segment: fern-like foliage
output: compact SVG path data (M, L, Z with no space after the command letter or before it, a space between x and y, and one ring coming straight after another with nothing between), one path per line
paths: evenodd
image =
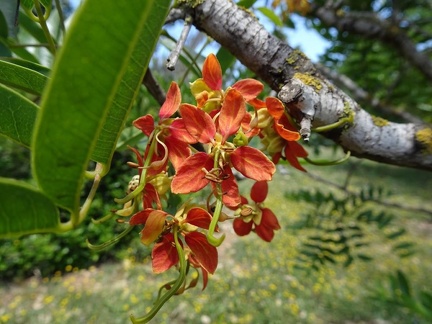
M394 224L395 216L388 211L377 208L376 203L381 199L392 194L379 187L369 186L360 190L358 194L341 196L334 193L321 190L301 190L294 193L285 194L287 198L308 203L308 207L305 212L301 221L295 225L295 229L308 229L310 233L302 243L300 250L299 266L317 270L328 263L341 264L346 267L356 260L363 261L371 261L374 257L374 252L371 248L372 240L369 233L373 231L378 233L381 240L390 244L392 251L400 257L405 257L414 253L414 244L404 239L406 230ZM375 202L374 206L369 202Z

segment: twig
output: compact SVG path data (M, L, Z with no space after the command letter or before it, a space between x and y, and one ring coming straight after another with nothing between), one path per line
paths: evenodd
M150 93L156 100L162 106L165 101L166 95L165 91L161 88L159 84L156 80L151 72L150 68L147 68L147 70L145 74L142 82L146 87Z
M35 0L34 3L35 8L38 16L39 22L49 45L48 49L50 50L51 54L55 55L56 53L56 46L53 39L51 35L44 16L39 0Z
M187 15L185 19L184 27L176 45L176 46L171 53L167 60L168 62L166 65L168 69L172 71L175 70L175 66L179 58L180 53L185 43L192 26L192 21L193 21L191 16Z
M61 5L59 0L55 0L56 7L59 15L60 25L61 31L62 29L63 35L65 32L65 25L64 21L65 21L64 15L62 10Z

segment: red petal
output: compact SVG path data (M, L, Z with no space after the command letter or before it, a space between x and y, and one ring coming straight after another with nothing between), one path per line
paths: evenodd
M277 120L281 118L284 115L285 109L282 102L278 99L273 97L269 97L267 98L266 99L266 106L268 110L268 111L273 118Z
M207 287L208 279L208 273L204 268L200 268L202 269L203 282L203 286L202 290L203 290Z
M269 242L273 239L274 235L274 230L276 230L280 229L280 226L278 221L276 217L273 212L269 209L268 208L264 208L263 210L262 208L262 216L261 223L255 227L255 231L258 236L265 241Z
M249 234L251 232L253 223L252 221L248 222L244 222L240 217L233 220L233 228L236 234L240 236L244 236Z
M265 108L266 106L265 102L257 98L255 98L253 99L248 101L248 104L252 105L253 108L257 110L261 108Z
M239 91L242 95L245 101L248 101L256 98L262 91L264 87L262 83L257 80L248 78L249 79L245 79L237 81L232 87L233 88Z
M258 203L262 203L265 199L267 197L268 191L268 185L267 181L258 181L252 186L251 191L251 198L254 202Z
M181 102L181 93L179 87L176 82L171 82L170 87L167 93L165 101L160 109L159 114L159 118L162 120L167 118L173 115L177 110L178 109Z
M135 214L130 218L129 223L131 225L136 225L145 224L149 215L152 211L155 211L152 209L147 209L140 211Z
M223 142L225 142L229 136L237 132L246 113L246 106L243 98L240 92L234 89L229 89L226 95L220 111L219 120L218 118L219 130L220 133L223 137Z
M208 271L204 269L196 258L193 254L189 254L188 259L193 267L198 268L196 269L200 268L202 272L203 282L203 286L202 290L204 290L206 288L208 281Z
M222 180L221 186L223 194L222 198L223 202L224 205L229 208L234 208L241 204L241 199L238 186L235 177L232 172L231 168L227 165L224 169L224 173L229 177L223 181Z
M246 177L258 181L270 181L272 177L276 170L275 165L262 152L255 148L247 146L242 146L235 149L231 155L231 162L235 169L236 169Z
M161 273L167 270L178 263L179 259L177 251L173 244L174 240L173 234L169 233L164 235L161 242L154 245L152 252L152 268L155 273Z
M280 122L276 120L275 119L274 124L275 129L279 135L283 138L288 141L295 141L299 140L301 136L300 136L299 132L286 129Z
M203 152L198 152L188 158L182 163L172 181L171 185L171 189L172 193L182 194L194 192L198 191L206 186L209 182L209 180L205 178L205 174L202 170L203 167L207 170L211 170L213 167L213 159L207 154Z
M201 233L197 232L192 232L185 235L185 240L195 257L201 265L205 270L212 274L214 273L217 267L218 261L218 253L216 247L212 246L208 241L205 235Z
M161 234L164 227L165 221L167 214L166 212L159 210L153 210L149 215L145 224L144 228L141 232L141 242L146 245L153 243L159 236Z
M204 229L208 229L210 225L212 218L212 217L208 211L202 208L197 207L190 209L187 214L186 221L186 222L192 225L194 225Z
M138 163L139 166L143 166L144 164L143 158L142 156L137 149L129 146L127 147L132 150L135 153ZM139 175L141 175L142 169L139 169Z
M178 139L171 135L165 139L165 145L167 146L169 159L173 165L174 169L177 171L181 164L191 155L191 151L188 145L184 142Z
M202 75L205 83L213 90L221 90L222 88L222 71L219 62L214 54L210 54L206 59L204 62L202 70Z
M184 123L186 128L190 135L194 137L201 143L210 143L214 138L216 132L216 128L213 120L207 113L200 109L192 105L188 104L182 104L180 107L180 112L183 118Z
M159 143L158 143L156 147L157 148L153 154L152 156L150 165L147 172L147 176L155 175L160 173L166 169L168 160L165 158L165 154L167 154L167 153L164 147ZM148 145L144 154L143 160L146 160L150 150L150 145Z
M308 156L308 152L297 142L288 142L290 150L294 153L295 156L299 157L304 158Z
M288 142L285 148L284 152L286 160L295 168L301 171L306 172L307 172L300 164L298 161L297 157L291 149L291 145L294 144L295 144L299 145L295 142Z
M146 209L153 208L153 203L155 203L158 209L162 209L162 206L158 192L156 190L152 184L148 183L147 183L144 188L143 193L143 208Z
M150 136L150 135L153 131L155 127L154 126L154 119L152 115L148 114L148 115L143 116L133 121L133 125L137 128L141 130L145 135Z
M177 139L181 141L186 143L191 144L197 143L197 139L190 134L186 129L186 127L183 119L181 118L177 118L179 119L174 120L169 127L171 135Z

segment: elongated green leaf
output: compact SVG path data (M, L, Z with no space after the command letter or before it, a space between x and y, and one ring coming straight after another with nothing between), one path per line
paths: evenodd
M62 232L62 225L59 221L59 214L58 210L54 204L50 199L33 187L20 181L10 179L0 178L0 195L1 199L0 210L0 238L13 238L28 234L46 232Z
M30 147L32 134L36 118L39 111L38 106L17 92L0 84L0 134L6 136L24 146Z
M283 26L283 22L281 21L279 17L274 11L269 8L265 7L261 7L256 9L260 11L260 12L272 21L275 25L280 27Z
M49 75L51 70L48 68L39 64L29 61L24 60L19 58L11 57L1 57L0 60L14 64L34 71L44 75L47 76Z
M18 45L17 41L11 38L7 39L0 37L0 43L10 50L12 52L22 59L36 63L39 63L39 61L36 57L36 56L29 52L26 48L22 47L18 47L15 45Z
M80 192L84 181L84 173L91 156L97 145L102 146L93 154L96 161L106 162L110 159L128 111L132 103L145 71L146 66L154 47L171 0L141 0L101 2L97 0L89 0L84 2L75 15L62 48L55 63L51 80L48 84L41 106L42 110L36 126L33 144L34 150L32 164L33 172L41 188L58 204L71 211L73 216L78 213Z
M152 0L147 2L147 15L139 18L142 20L139 29L136 34L136 43L132 50L128 59L128 64L121 81L118 85L115 96L110 105L106 120L103 126L94 150L91 155L92 160L108 165L115 150L117 141L124 127L125 120L131 108L135 98L154 49L161 29L167 14L170 2L169 0L164 0L160 1ZM145 24L142 23L145 18Z
M17 31L17 26L15 25L16 17L18 12L17 10L19 4L17 0L10 0L6 1L0 1L0 36L5 38L12 37L16 37Z
M249 8L254 5L257 0L242 0L238 2L237 5L242 7Z
M27 92L40 95L42 92L48 79L47 77L42 74L26 68L7 62L0 60L0 83L19 89L23 90Z

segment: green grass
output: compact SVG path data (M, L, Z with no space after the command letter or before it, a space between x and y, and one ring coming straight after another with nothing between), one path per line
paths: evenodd
M386 208L395 215L397 225L408 229L409 239L417 244L417 254L402 259L389 252L389 246L380 240L380 233L372 228L368 234L373 243L369 248L376 259L371 262L356 261L347 268L337 265L329 265L318 271L306 271L298 268L299 249L309 230L295 230L294 226L300 221L310 205L285 198L285 193L307 188L338 191L290 168L287 174L275 176L266 205L278 215L282 228L271 243L263 242L254 234L241 238L236 237L229 224L223 224L223 229L227 232L227 239L220 249L220 263L215 275L210 278L209 285L204 292L198 287L173 298L165 305L152 323L369 323L427 323L406 309L372 297L377 286L387 284L387 274L393 274L396 269L402 269L409 278L414 288L432 292L430 277L432 270L432 235L431 215ZM0 288L0 323L127 323L129 314L140 316L149 308L160 285L176 276L175 269L158 276L152 274L148 259L138 260L128 256L122 263L105 264L98 268L76 271L71 266L52 278L35 278ZM352 191L369 184L391 189L392 195L385 199L396 203L431 209L432 178L430 173L381 165L369 162L363 162L357 165L349 187ZM352 165L347 165L331 167L307 167L311 172L339 184L344 183L346 172ZM248 195L250 182L243 181L241 185ZM378 203L373 208L382 208ZM130 255L135 250L131 246Z

